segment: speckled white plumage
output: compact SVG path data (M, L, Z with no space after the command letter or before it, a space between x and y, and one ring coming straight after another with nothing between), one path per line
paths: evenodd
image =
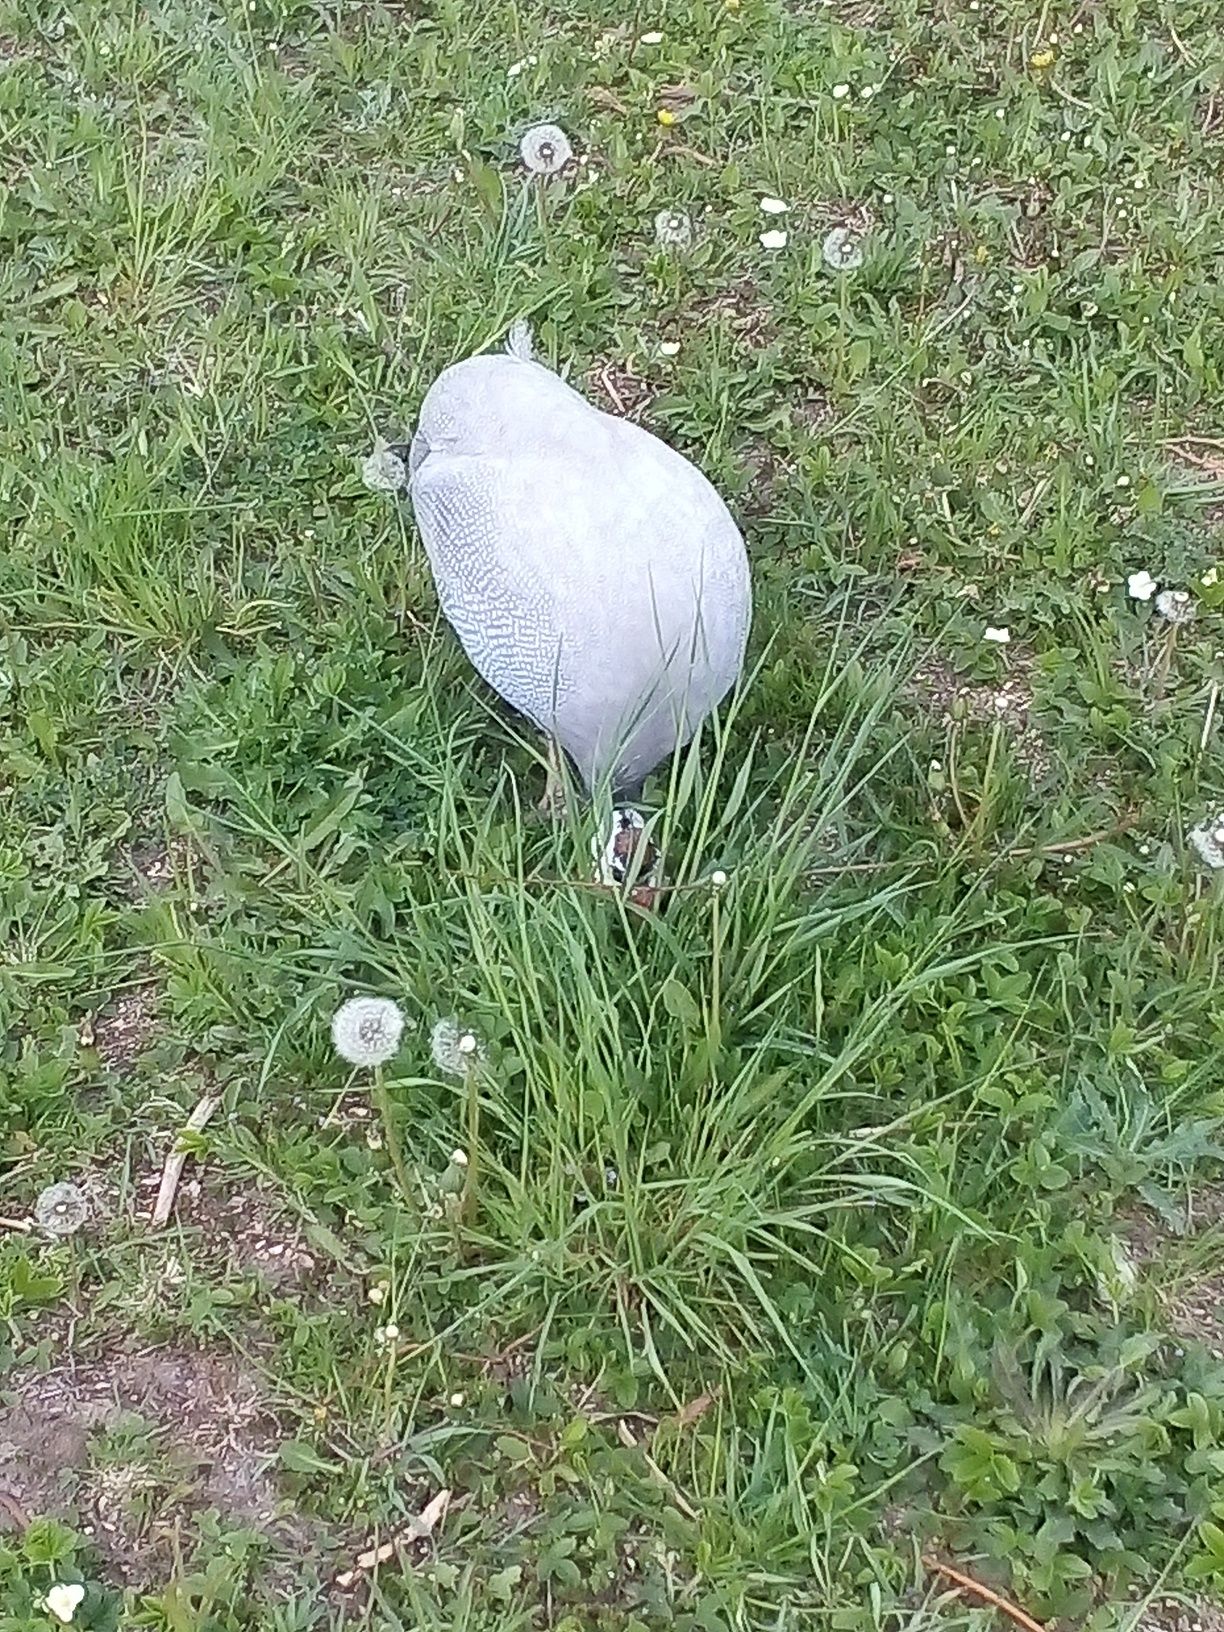
M589 788L607 778L615 789L632 788L692 732L730 689L741 671L751 611L748 563L742 538L721 498L695 466L642 428L599 411L529 355L521 329L512 338L510 353L478 356L446 369L427 393L409 459L411 500L445 614L477 671L504 699L561 743Z

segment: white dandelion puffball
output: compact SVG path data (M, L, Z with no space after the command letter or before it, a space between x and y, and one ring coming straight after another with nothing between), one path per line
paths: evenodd
M778 216L788 213L789 205L784 201L778 198L766 196L759 199L759 207L762 213L772 216Z
M1157 613L1172 624L1180 625L1192 622L1196 615L1196 607L1192 596L1187 590L1167 589L1156 595L1155 605Z
M396 494L404 492L407 486L407 472L403 460L385 444L380 444L364 461L362 467L362 480L366 487L377 492Z
M671 341L661 341L658 348L660 355L666 358L673 358L679 354L681 349L681 345L679 341L669 340Z
M431 1029L430 1050L435 1067L443 1073L458 1077L465 1077L473 1067L481 1062L481 1052L478 1040L473 1033L462 1030L456 1018L446 1017L438 1020Z
M58 1182L44 1188L37 1197L34 1207L34 1219L39 1228L52 1236L65 1238L76 1233L87 1221L90 1210L88 1198L80 1188L70 1182Z
M57 1583L49 1588L45 1596L45 1606L50 1615L62 1624L67 1625L72 1623L76 1612L85 1597L85 1587L78 1583Z
M1212 870L1224 870L1224 809L1213 817L1209 817L1188 832L1188 840L1204 864Z
M1010 630L1006 627L999 627L987 626L984 630L982 638L987 642L1003 645L1010 643Z
M772 229L759 234L759 241L762 247L769 251L778 251L785 248L788 242L788 235L785 230L777 229Z
M850 228L842 226L832 229L826 236L822 245L822 256L827 266L838 271L855 270L863 264L864 256L863 249Z
M1150 602L1158 587L1157 583L1146 570L1140 570L1129 575L1127 579L1127 591L1130 598L1143 602Z
M544 176L554 175L563 170L573 157L573 148L564 131L554 124L542 124L530 128L523 136L520 143L520 156L525 167L534 174Z
M655 237L660 245L670 248L687 248L693 241L693 226L688 213L678 209L665 209L658 212L654 219Z
M376 1067L391 1059L398 1050L404 1025L404 1017L398 1006L389 999L366 996L349 999L334 1014L331 1029L333 1044L341 1058L358 1067Z

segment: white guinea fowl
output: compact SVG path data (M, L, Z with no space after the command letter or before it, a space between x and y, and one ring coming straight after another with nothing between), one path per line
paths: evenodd
M647 774L692 735L740 676L751 613L749 571L743 539L723 501L693 464L646 430L596 409L549 369L532 360L530 330L516 323L506 353L475 356L445 369L425 398L407 461L411 501L443 610L475 668L498 693L569 755L589 791L606 782L618 797L635 794Z

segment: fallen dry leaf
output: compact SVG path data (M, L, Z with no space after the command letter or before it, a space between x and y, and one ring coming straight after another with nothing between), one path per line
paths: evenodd
M451 1489L444 1489L436 1493L421 1511L388 1541L359 1554L352 1569L343 1572L336 1577L336 1585L343 1590L352 1586L360 1575L373 1571L393 1557L401 1545L429 1539L448 1511L452 1497Z

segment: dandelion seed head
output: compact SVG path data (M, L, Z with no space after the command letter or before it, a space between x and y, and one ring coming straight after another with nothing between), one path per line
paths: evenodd
M534 175L553 176L563 170L573 157L573 148L564 131L555 124L545 123L530 128L522 137L520 143L520 155L525 168Z
M759 234L759 241L762 247L768 251L775 252L785 248L788 242L788 233L781 229L771 229Z
M822 256L827 266L836 271L848 271L856 269L863 264L864 253L861 245L850 228L843 226L832 229L826 236L822 245Z
M842 100L849 96L851 88L846 82L833 85L831 94L835 100Z
M358 1067L370 1068L383 1064L394 1056L398 1050L405 1019L398 1006L390 999L368 996L350 998L334 1014L331 1029L333 1044L341 1058Z
M1188 840L1204 865L1213 870L1224 870L1224 810L1209 816L1188 832Z
M711 886L714 890L719 890L726 886L728 879L728 874L723 870L717 869L710 873L709 881Z
M759 207L762 213L773 216L782 215L788 212L790 205L781 199L768 196L759 199Z
M364 485L372 491L395 494L403 493L407 486L407 472L403 459L387 445L381 443L363 462L361 474Z
M461 1168L466 1168L469 1164L469 1158L466 1152L461 1148L457 1148L452 1151L450 1158L451 1165Z
M656 241L661 245L670 248L687 248L693 241L693 228L691 218L683 210L668 208L660 211L655 216L654 225Z
M472 1065L478 1062L480 1057L479 1041L474 1034L462 1030L457 1020L452 1017L444 1017L435 1022L430 1035L430 1051L435 1067L445 1074L460 1077L466 1076Z
M34 1206L34 1219L40 1229L54 1237L65 1238L78 1232L87 1221L91 1209L84 1190L69 1182L58 1182L44 1188L37 1197Z
M1196 615L1196 607L1192 596L1188 591L1176 589L1165 589L1156 596L1155 605L1157 613L1171 623L1177 625L1187 624L1193 621Z

